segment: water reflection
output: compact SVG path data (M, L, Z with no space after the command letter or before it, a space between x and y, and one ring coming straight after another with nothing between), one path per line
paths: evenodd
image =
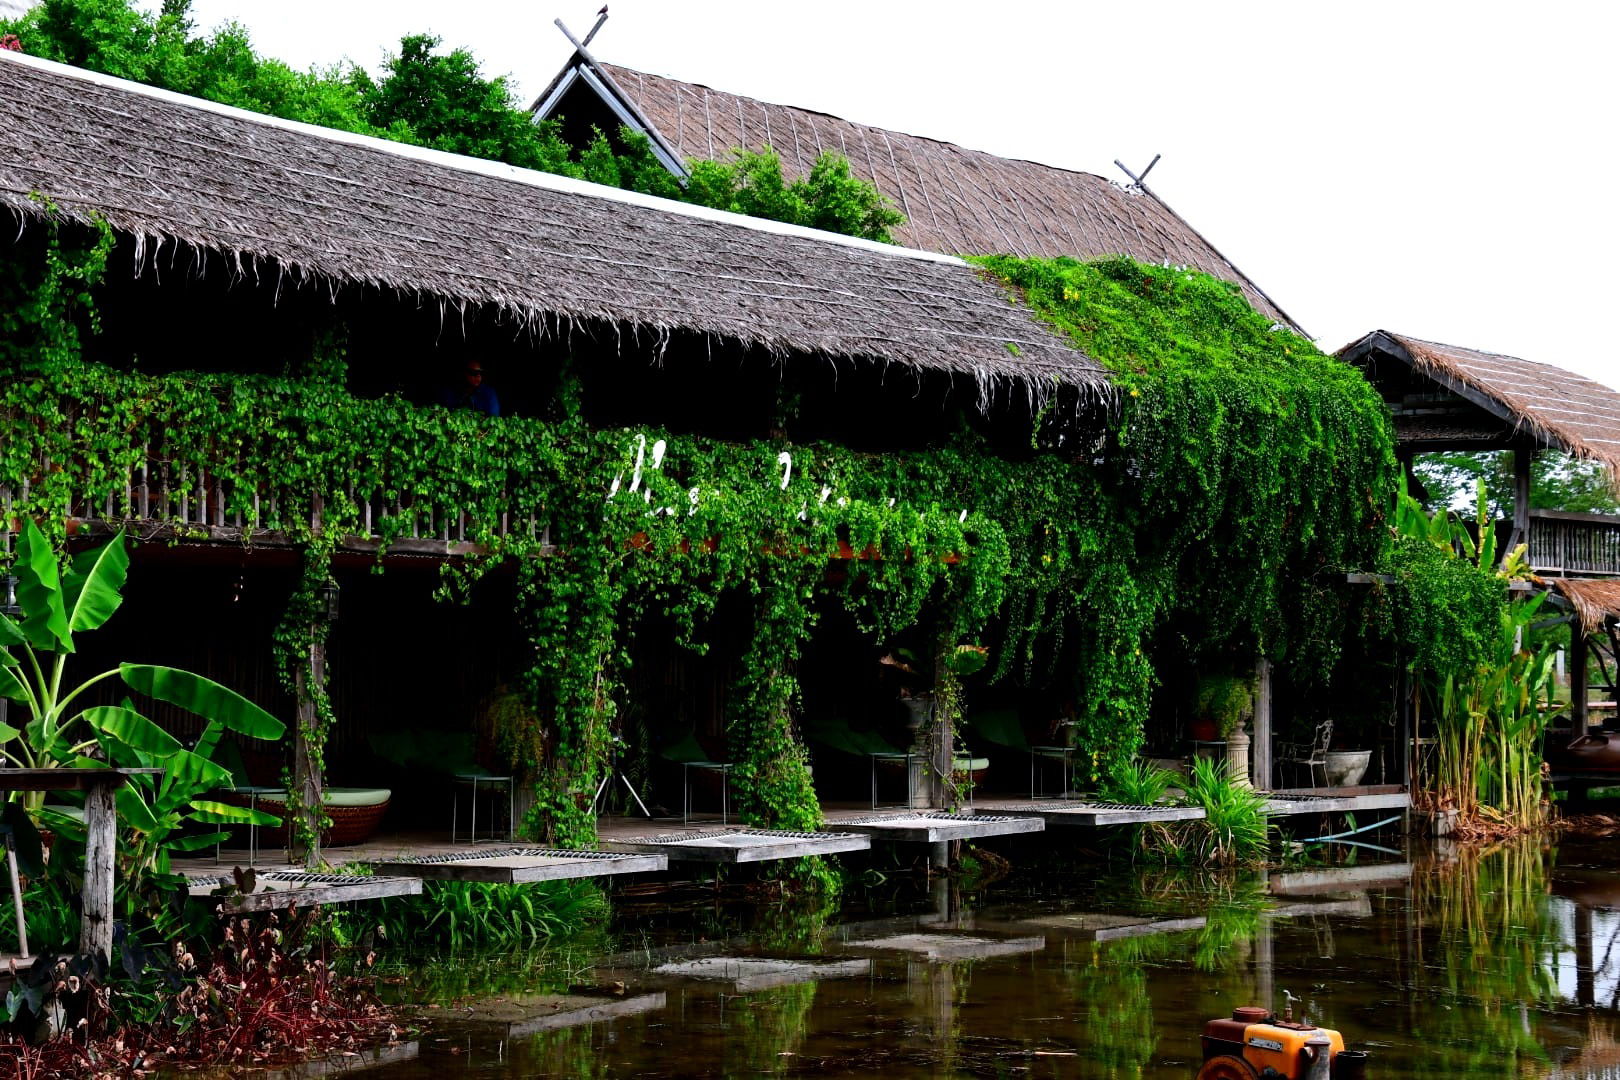
M1247 1002L1279 1005L1286 989L1313 1020L1342 1031L1349 1046L1373 1052L1373 1077L1620 1077L1620 869L1603 849L1520 842L1486 849L1437 848L1397 864L1292 867L1275 873L1216 876L1128 868L1104 875L1086 864L1059 870L1046 863L966 900L947 885L867 911L788 906L773 910L748 933L726 934L723 920L705 923L701 942L672 921L654 938L619 927L637 946L566 968L548 990L608 1001L576 1016L559 1007L552 1029L500 1039L473 1024L435 1023L418 1060L383 1070L398 1076L470 1071L508 1076L745 1075L839 1072L892 1076L1000 1075L1145 1078L1193 1076L1204 1022ZM617 1013L609 1005L657 994L661 1004ZM453 1014L476 987L464 981L438 1015ZM715 978L712 969L734 961L739 978Z

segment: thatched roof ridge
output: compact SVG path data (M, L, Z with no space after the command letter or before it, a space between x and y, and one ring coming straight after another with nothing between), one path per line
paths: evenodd
M1552 580L1552 585L1569 603L1579 618L1586 633L1600 632L1610 620L1620 622L1620 579L1608 578L1571 578Z
M185 247L221 253L243 271L384 288L432 299L447 308L492 308L540 332L561 325L605 323L660 344L671 332L686 331L793 354L948 372L976 378L982 398L1013 384L1041 399L1057 381L1096 395L1111 394L1101 367L1015 305L1002 288L959 260L693 207L546 174L272 118L12 53L0 53L0 205L27 221L42 215L41 195L70 217L98 216L137 241L141 265L154 264L162 251Z
M854 122L812 110L774 104L692 83L587 59L577 53L535 104L544 105L573 70L581 67L607 74L606 89L619 88L656 127L656 133L683 158L719 159L735 148L758 149L766 143L778 152L787 175L804 175L824 149L847 156L854 174L873 183L906 215L907 223L893 231L900 243L949 254L992 254L1089 259L1123 255L1145 262L1191 266L1238 285L1253 305L1266 316L1299 330L1293 320L1235 265L1157 197L1092 174L986 153L943 141Z
M1341 348L1336 355L1354 364L1374 350L1392 355L1489 411L1516 430L1523 430L1542 444L1603 465L1612 477L1620 476L1620 393L1584 376L1550 365L1510 356L1444 344L1379 330Z

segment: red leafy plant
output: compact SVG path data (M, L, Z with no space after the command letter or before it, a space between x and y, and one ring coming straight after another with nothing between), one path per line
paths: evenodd
M139 989L108 982L104 966L79 957L58 961L21 996L12 992L13 1022L0 1039L0 1080L64 1077L142 1076L162 1069L271 1067L334 1054L352 1054L367 1047L396 1041L400 1033L375 995L370 977L334 975L325 957L303 943L311 921L290 907L286 913L228 919L222 942L201 965L181 942L171 945L155 990L149 977ZM368 953L363 962L368 969L376 957ZM145 1014L120 1019L118 1012Z

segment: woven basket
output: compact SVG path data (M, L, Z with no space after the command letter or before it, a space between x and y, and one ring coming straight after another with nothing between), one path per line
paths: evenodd
M323 833L322 845L333 847L349 846L362 843L374 835L391 802L386 800L373 805L353 807L326 805L324 809L331 823ZM261 811L283 818L284 822L282 826L260 828L259 845L265 847L285 847L289 838L285 821L287 810L284 801L260 795L254 805ZM227 792L220 795L220 801L246 808L251 804L248 796Z

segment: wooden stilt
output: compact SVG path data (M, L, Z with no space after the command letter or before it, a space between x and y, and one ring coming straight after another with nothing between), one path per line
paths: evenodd
M85 795L86 844L80 950L82 954L112 956L114 877L116 846L116 820L114 792L119 781L96 783L87 788Z
M1588 695L1588 658L1589 646L1586 634L1577 615L1571 625L1571 645L1569 653L1569 681L1571 708L1571 736L1579 736L1587 733L1589 720L1587 703Z
M1252 745L1250 750L1251 782L1255 789L1263 791L1271 790L1273 771L1273 707L1272 667L1269 660L1263 657L1257 661Z
M315 708L315 701L324 689L326 661L324 644L316 642L310 645L307 665L301 667L295 674L297 705L294 780L302 806L301 813L305 835L313 838L301 851L293 851L309 869L318 866L321 860L320 838L324 787L324 779L321 756L313 750L311 736L323 721ZM289 837L296 830L289 830Z

